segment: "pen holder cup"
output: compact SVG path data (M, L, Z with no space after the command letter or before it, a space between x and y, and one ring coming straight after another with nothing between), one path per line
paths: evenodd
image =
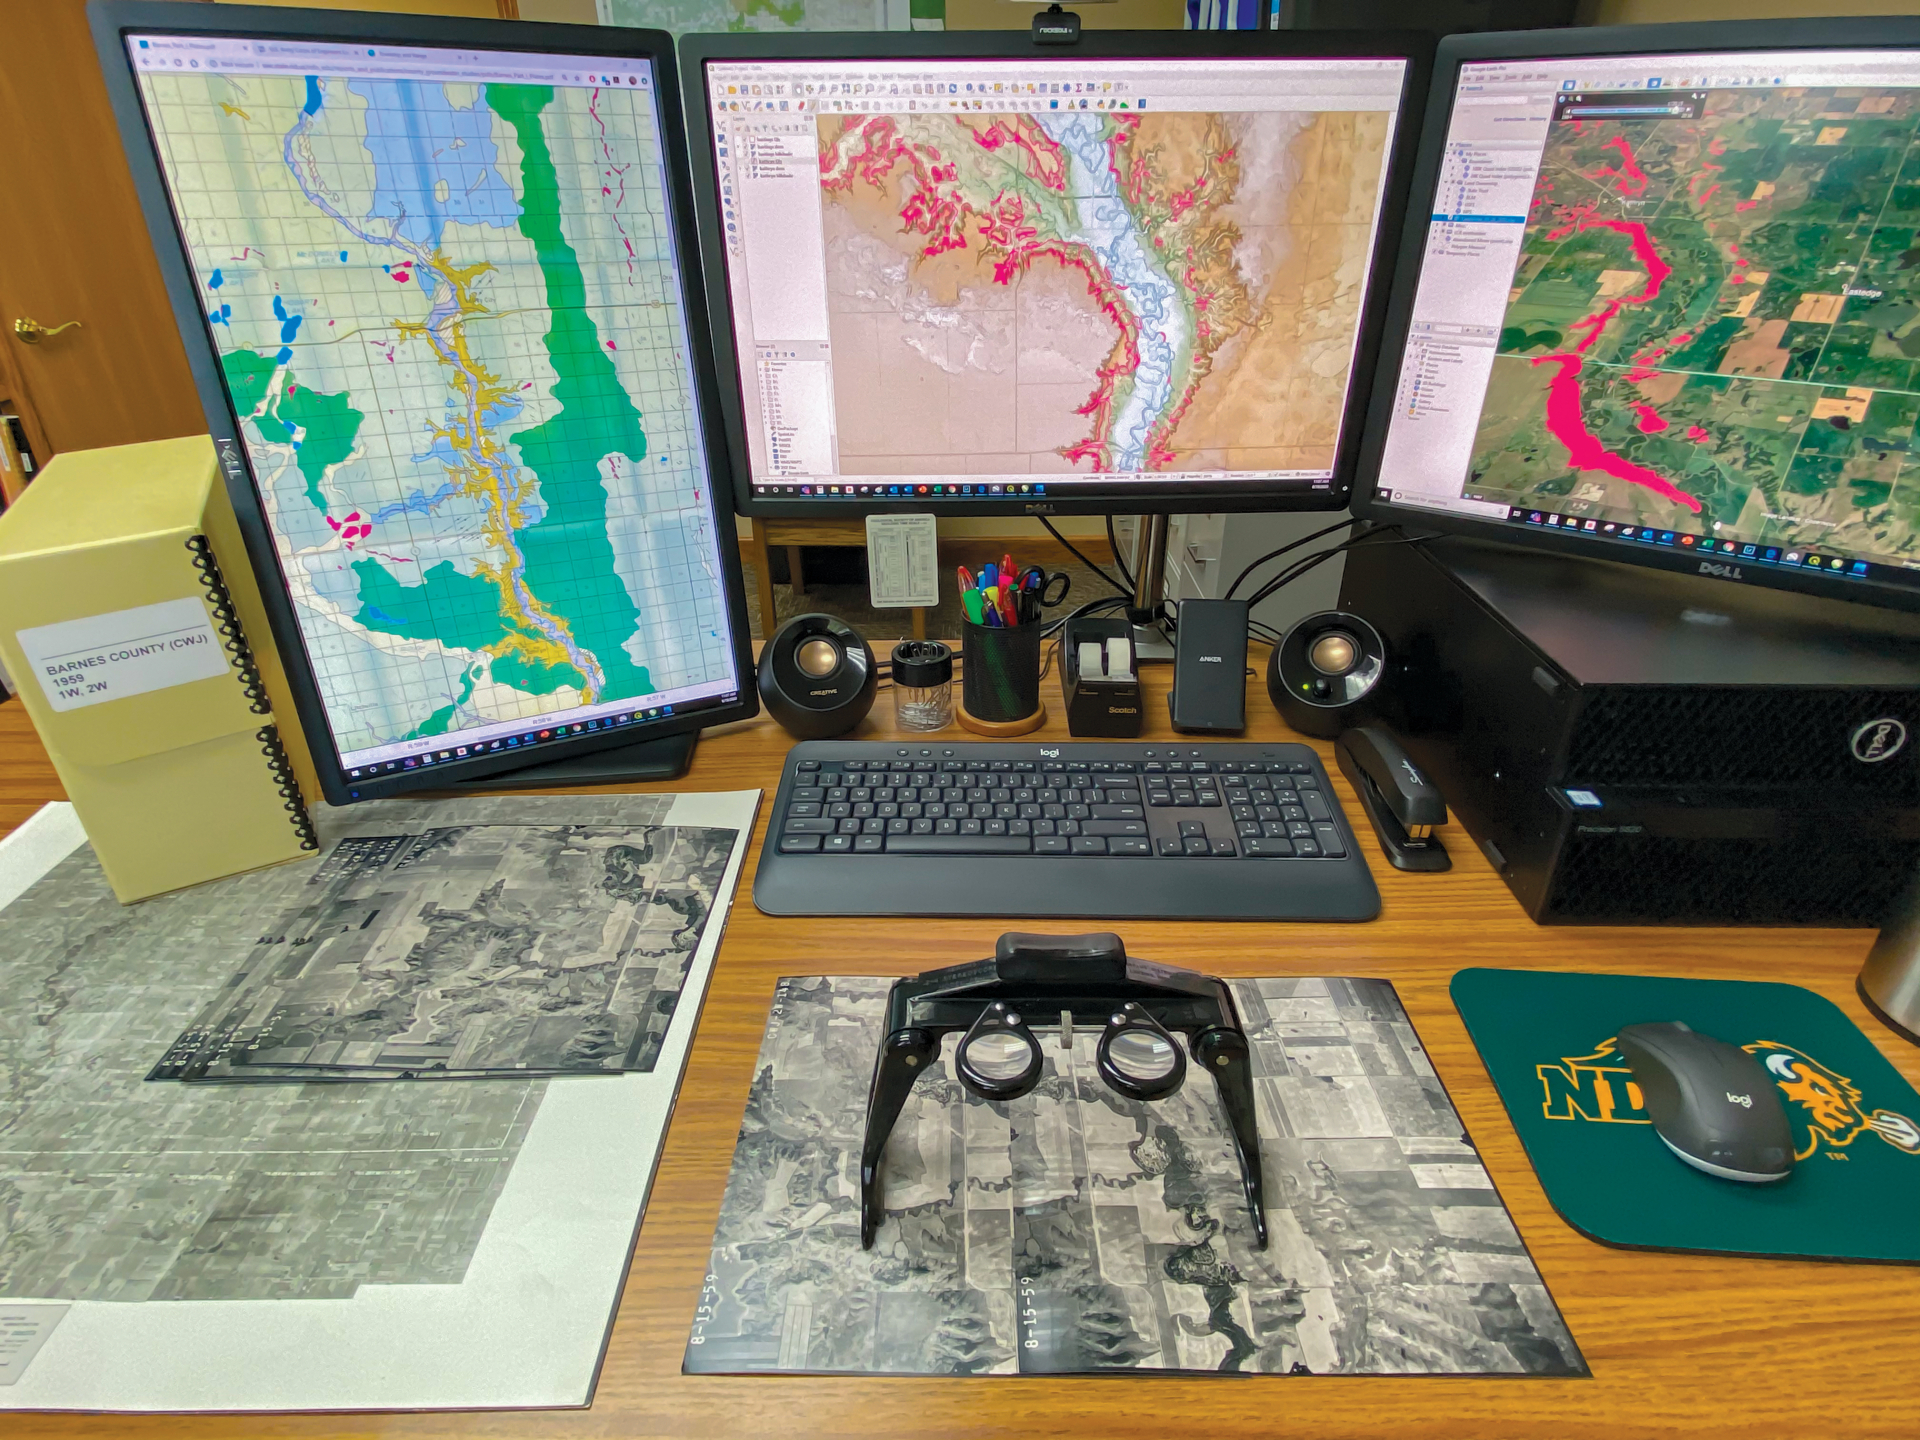
M962 724L983 734L1021 734L1044 722L1046 712L1040 698L1040 667L1043 625L1037 622L1003 628L963 622L962 683Z

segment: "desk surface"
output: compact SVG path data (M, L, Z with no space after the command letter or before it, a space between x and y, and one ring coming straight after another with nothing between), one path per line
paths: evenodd
M1522 966L1794 981L1838 1002L1910 1079L1920 1083L1920 1049L1902 1044L1867 1015L1852 985L1871 938L1867 931L1535 927L1458 827L1448 830L1456 869L1443 876L1405 876L1383 860L1326 743L1318 742L1383 894L1384 917L1366 925L1129 922L1119 927L1134 954L1224 974L1372 975L1392 980L1593 1371L1591 1379L1176 1377L937 1379L886 1378L682 1377L680 1364L773 986L784 973L899 974L987 954L1003 925L987 919L918 922L922 942L903 950L889 922L769 918L755 910L743 875L591 1410L494 1414L250 1417L6 1416L9 1440L123 1434L183 1436L875 1436L1194 1435L1549 1437L1553 1440L1734 1433L1913 1436L1919 1430L1913 1385L1920 1348L1920 1269L1638 1253L1606 1248L1573 1233L1549 1207L1446 991L1451 975L1465 966ZM774 788L789 738L764 717L704 737L689 775L661 789ZM62 793L18 701L0 705L0 833ZM1249 739L1290 738L1256 680L1249 680ZM1165 666L1146 671L1151 737L1165 738ZM888 693L858 737L892 738ZM1065 738L1058 714L1036 738Z

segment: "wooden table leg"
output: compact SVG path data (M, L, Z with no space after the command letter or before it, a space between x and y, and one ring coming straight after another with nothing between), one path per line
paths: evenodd
M777 613L770 567L769 548L766 541L763 524L756 524L749 541L755 574L755 589L761 625L761 637L764 641L772 637L777 627Z
M924 640L926 636L926 611L924 607L914 607L911 612L912 616L913 638L917 640Z
M786 547L788 560L790 589L797 600L805 594L805 584L803 566L803 547L799 545L790 545Z

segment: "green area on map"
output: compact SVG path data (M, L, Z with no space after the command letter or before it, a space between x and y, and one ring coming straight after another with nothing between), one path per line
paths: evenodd
M1476 440L1468 494L1575 515L1897 563L1919 559L1920 485L1912 456L1920 390L1920 91L1830 87L1710 92L1699 118L1555 121L1544 154Z

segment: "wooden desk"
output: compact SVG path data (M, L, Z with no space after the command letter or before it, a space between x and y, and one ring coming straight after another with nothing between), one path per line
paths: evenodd
M771 919L754 910L746 877L724 940L593 1406L588 1412L207 1418L6 1415L0 1429L11 1440L127 1434L180 1437L477 1435L546 1437L653 1436L1138 1436L1461 1437L1465 1440L1615 1440L1638 1435L1905 1436L1920 1434L1920 1269L1695 1257L1610 1250L1576 1235L1549 1207L1447 995L1448 978L1465 965L1526 966L1796 981L1838 1002L1912 1080L1920 1081L1920 1051L1895 1039L1864 1012L1852 985L1871 938L1868 931L1538 928L1529 922L1465 836L1451 829L1452 874L1414 877L1395 871L1362 839L1385 901L1384 918L1361 926L1126 922L1118 927L1135 954L1226 974L1366 974L1392 979L1594 1373L1586 1380L1414 1378L686 1378L679 1368L774 982L787 973L902 973L987 954L1003 925L990 920L915 922L916 943L903 947L897 922ZM684 789L772 788L790 740L764 717L703 739ZM0 826L10 826L60 792L17 702L0 705ZM1250 739L1286 735L1258 681L1249 681ZM1153 733L1165 738L1165 666L1147 670ZM1351 817L1360 812L1329 757L1329 770ZM1057 717L1037 738L1065 737ZM870 721L860 736L890 735ZM892 719L885 692L875 716Z

